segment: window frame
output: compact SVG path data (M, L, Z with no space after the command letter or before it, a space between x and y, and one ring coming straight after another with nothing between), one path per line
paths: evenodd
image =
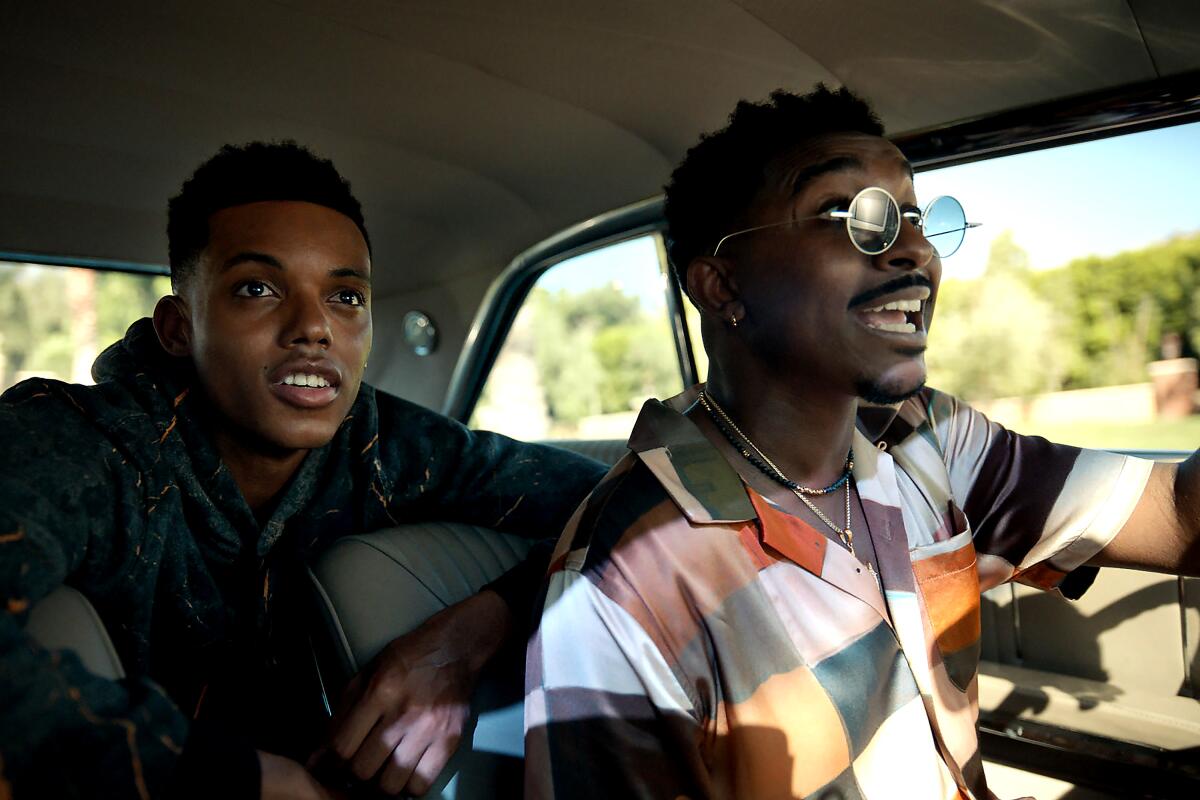
M490 286L476 314L453 372L442 411L446 415L466 423L473 413L488 377L518 312L539 278L551 268L573 257L646 235L658 235L660 267L665 264L661 238L665 223L662 212L662 197L654 197L590 218L541 241L516 256ZM679 343L681 332L677 321L672 323L677 354L683 364ZM678 311L668 292L668 312L672 318L678 317ZM669 270L667 276L669 284L675 284Z
M170 276L169 265L124 261L109 259L0 250L0 262L4 262L37 266L89 269L100 272L118 272L132 274L156 276Z

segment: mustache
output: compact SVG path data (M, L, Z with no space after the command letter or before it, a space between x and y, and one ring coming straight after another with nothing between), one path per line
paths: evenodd
M897 291L916 286L926 287L932 292L934 287L931 280L925 275L918 273L909 273L891 280L857 295L850 300L847 308L853 308Z

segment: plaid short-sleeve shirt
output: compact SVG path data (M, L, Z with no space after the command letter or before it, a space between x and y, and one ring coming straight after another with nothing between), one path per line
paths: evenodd
M856 431L854 477L876 552L883 591L856 558L799 519L776 508L743 482L722 454L682 412L696 400L695 388L664 404L652 400L643 408L630 441L631 453L616 465L570 521L553 558L540 624L527 649L526 790L531 798L626 797L667 798L988 798L976 733L981 591L1015 578L1049 590L1103 548L1127 520L1147 482L1152 462L1058 445L1011 433L949 396L928 389L889 413L882 433L868 438Z

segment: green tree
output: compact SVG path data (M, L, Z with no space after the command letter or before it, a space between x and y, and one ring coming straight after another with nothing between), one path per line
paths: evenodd
M966 281L945 281L939 294L927 358L930 384L969 400L985 400L1005 396L1027 395L1059 389L1073 357L1072 348L1062 333L1065 327L1062 315L1033 289L1028 255L1014 242L1008 231L995 239L983 277Z
M631 410L630 402L646 396L666 396L678 389L678 364L665 318L645 312L636 296L626 294L613 284L575 293L534 288L526 302L533 308L533 351L545 393L547 409L553 421L570 425L587 416Z
M1061 268L1035 274L1035 284L1040 294L1053 302L1068 319L1068 334L1079 350L1079 355L1065 381L1069 387L1097 386L1145 380L1145 362L1158 358L1164 334L1179 334L1185 343L1185 355L1196 355L1200 346L1200 235L1193 235L1108 257L1093 256L1076 260Z
M0 390L12 384L20 372L34 372L67 378L71 375L75 344L72 328L74 320L69 308L66 268L0 262ZM113 272L101 272L96 275L95 291L91 302L95 303L97 319L94 344L100 349L122 337L131 322L151 313L158 298L169 291L169 279L164 276L150 276Z

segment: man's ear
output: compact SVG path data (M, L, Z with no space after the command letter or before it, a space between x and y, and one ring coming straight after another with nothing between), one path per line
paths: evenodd
M739 320L746 316L730 261L719 257L701 256L693 259L688 266L686 277L688 293L702 310L727 324L733 317Z
M159 299L153 312L153 325L162 348L172 356L183 357L191 357L192 329L189 310L185 301L177 295L168 295Z

